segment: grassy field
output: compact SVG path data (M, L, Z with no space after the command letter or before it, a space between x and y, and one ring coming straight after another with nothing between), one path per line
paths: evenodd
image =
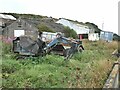
M30 57L26 59L22 60L15 60L15 56L17 56L11 52L10 51L10 45L7 45L5 44L2 50L2 74L0 75L2 78L2 87L7 88L38 88L42 87L47 88L102 88L109 74L113 64L117 59L116 57L111 56L111 54L116 48L117 50L117 42L114 41L109 43L107 42L101 41L95 42L91 42L87 40L83 40L83 44L85 49L82 53L77 53L68 61L64 61L64 59L62 56L54 55L48 55L44 57L36 57L32 58Z

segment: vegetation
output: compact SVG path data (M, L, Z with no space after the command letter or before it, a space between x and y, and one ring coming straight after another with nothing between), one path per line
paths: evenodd
M37 20L35 21L45 18L49 18L46 16L39 15L29 14L25 14L11 13L2 13L5 14L12 15L17 18L21 17L22 18L28 19ZM93 23L87 22L85 23L72 20L68 19L67 20L77 23L84 25L86 25L91 29L95 30L96 33L100 33L101 30L98 28L98 26ZM54 18L54 20L58 20L56 19ZM68 28L67 27L67 29L68 29Z
M69 28L70 27L64 27L65 31L65 36L68 37L77 38L77 34L74 30Z
M99 35L102 30L98 28L98 26L93 23L87 22L84 24L86 25L91 29L96 30L93 32L98 33L99 33Z
M81 53L77 53L68 61L64 61L64 59L62 56L54 55L47 55L43 57L29 57L25 59L17 60L15 59L17 55L17 54L12 53L11 50L12 46L11 45L6 43L2 43L2 48L1 52L2 64L0 68L2 68L2 72L0 75L0 79L2 76L2 88L38 88L42 87L47 88L93 88L102 88L109 74L113 64L117 59L116 57L111 56L111 54L114 50L118 48L117 45L119 45L115 41L108 43L103 41L91 42L87 40L83 40L83 45L85 49L86 50ZM43 16L28 14L18 14L13 13L9 14L12 15L17 18L20 16L24 18L33 19L38 20L36 19L46 18ZM63 28L65 29L66 37L71 37L76 38L77 36L76 32L73 30L67 27ZM55 32L52 30L47 26L43 24L39 24L41 25L38 25L39 31ZM95 29L95 32L100 33L101 30L95 24L87 22L86 25L88 25L91 29ZM116 36L118 35L114 35L115 40L119 39L120 38ZM81 24L85 24L84 23L80 22ZM1 46L1 41L0 44Z
M11 13L2 13L5 14L12 15L17 18L22 17L20 18L29 19L36 21L40 20L44 18L49 18L46 16L39 15L29 14L25 14ZM66 19L75 23L77 23L83 25L85 25L89 27L91 29L95 30L95 33L99 33L99 35L102 30L98 28L98 26L93 23L87 22L86 23L80 22L76 20L76 21L68 19ZM72 37L74 37L77 38L74 36L77 36L75 32L71 29L67 27L65 27L65 31L66 33L67 31L66 36L70 37L68 36ZM50 29L52 28L50 28L46 25L38 25L38 28L42 29L41 28L44 30L42 31L46 30L44 31L54 32L54 31ZM114 34L113 37L114 40L118 40L120 37L120 36L119 36L116 34ZM57 21L56 17L55 19L54 17L53 19ZM68 33L69 31L67 30L70 30L70 33ZM55 27L56 26L52 27L55 28Z
M120 41L120 36L116 34L113 34L113 40Z
M39 24L41 25L38 25L39 32L54 32L54 31L45 25L43 24Z
M95 87L102 88L106 80L111 69L113 62L118 58L111 56L111 54L117 47L117 43L115 42L107 43L103 41L93 42L87 41L89 40L85 40L84 39L83 44L86 50L81 53L76 53L73 57L73 58L68 61L64 61L64 59L62 56L54 55L49 55L42 57L29 57L23 60L24 59L19 60L15 60L15 56L18 56L14 54L7 48L3 48L4 53L2 57L2 75L0 75L2 78L2 87L5 88L44 88L83 88L84 87L89 88L87 87L91 88ZM3 45L9 47L8 44L5 44Z
M47 18L47 16L38 15L30 14L24 14L12 13L2 13L4 14L11 15L15 17L16 18L20 18L18 17L29 19L36 19Z

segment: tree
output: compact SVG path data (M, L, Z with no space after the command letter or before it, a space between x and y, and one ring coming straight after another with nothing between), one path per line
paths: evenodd
M77 38L77 34L74 30L69 28L70 27L64 27L65 31L66 32L64 32L66 37L70 37Z

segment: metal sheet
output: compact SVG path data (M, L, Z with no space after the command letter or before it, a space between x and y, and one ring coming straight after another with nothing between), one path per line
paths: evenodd
M100 35L100 39L103 40L110 42L113 40L113 33L112 32L102 31L101 31Z
M7 19L16 20L16 18L11 15L0 14L0 18Z
M61 19L55 23L59 23L65 26L67 26L71 29L75 30L77 34L88 34L89 32L89 28L86 27L88 26L80 25L79 23L79 25L70 21L64 19Z

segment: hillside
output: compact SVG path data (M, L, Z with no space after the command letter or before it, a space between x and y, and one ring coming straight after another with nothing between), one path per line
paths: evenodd
M72 37L76 38L77 34L72 30L70 30L70 27L69 30L68 29L68 28L66 29L67 28L63 26L63 25L56 23L55 23L58 19L51 17L44 16L40 15L29 14L25 14L11 13L2 13L5 14L12 15L16 18L18 19L20 17L25 20L31 24L33 24L35 27L40 28L41 26L45 26L51 30L47 30L53 32L61 32L66 34L64 35L68 37ZM72 20L68 19L65 19L73 22L75 22L73 23L84 25L90 27L88 28L94 30L95 33L100 33L101 30L102 32L102 30L98 28L98 26L93 23L87 22L85 23ZM120 37L116 34L114 34L113 38L114 40L118 40ZM73 32L73 35L68 34L71 32L72 34ZM68 31L69 31L70 31L69 33Z
M33 25L39 29L39 31L43 31L56 32L60 32L65 33L66 38L67 37L70 37L77 38L77 35L75 31L67 27L67 28L64 26L60 24L56 23L54 23L58 20L55 18L44 16L38 15L28 14L24 14L10 13L2 13L5 14L12 15L18 19L19 18L23 19L24 20Z

